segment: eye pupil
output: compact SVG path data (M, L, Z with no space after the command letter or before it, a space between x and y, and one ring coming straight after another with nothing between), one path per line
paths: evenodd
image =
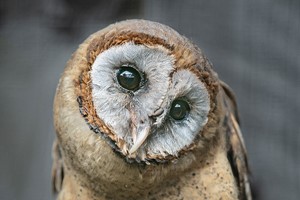
M132 67L129 67L125 66L127 67L122 67L118 70L117 75L117 79L119 84L124 88L130 90L136 90L140 86L141 78L140 74L137 70Z
M173 119L177 120L181 120L185 118L189 112L190 110L189 104L186 101L178 99L179 100L174 100L171 107L170 111L170 115Z

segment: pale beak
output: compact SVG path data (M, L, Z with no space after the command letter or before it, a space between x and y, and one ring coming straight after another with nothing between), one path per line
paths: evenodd
M145 123L143 124L139 124L137 128L137 135L133 145L129 151L129 154L132 154L137 151L144 142L149 135L150 133L150 125L149 123Z

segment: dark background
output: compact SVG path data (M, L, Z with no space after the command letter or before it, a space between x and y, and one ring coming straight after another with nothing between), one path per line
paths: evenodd
M255 188L260 198L268 200L279 199L295 200L300 198L300 29L300 0L257 0L253 1L241 0L219 1L190 0L186 1L178 0L153 1L147 0L81 0L30 0L0 0L0 82L1 94L0 125L1 129L0 148L0 200L26 199L31 200L52 199L50 182L51 160L51 147L54 136L52 117L52 104L56 86L65 64L80 43L92 33L116 21L132 18L141 18L157 21L168 25L194 41L206 54L213 64L220 77L232 87L236 94L240 111L243 132L248 150Z

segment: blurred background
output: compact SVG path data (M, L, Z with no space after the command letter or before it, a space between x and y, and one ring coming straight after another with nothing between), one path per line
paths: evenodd
M56 86L65 64L81 42L92 33L114 22L125 19L140 18L161 22L170 26L196 43L206 54L213 64L220 77L234 89L237 98L242 122L241 126L248 150L254 188L257 199L269 200L280 199L295 200L300 198L300 26L300 0L257 0L253 1L241 0L215 1L193 0L184 1L178 0L56 0L0 0L0 105L2 105L0 121L1 132L0 147L0 200L30 200L53 199L51 192L51 148L54 137L52 114L52 104Z

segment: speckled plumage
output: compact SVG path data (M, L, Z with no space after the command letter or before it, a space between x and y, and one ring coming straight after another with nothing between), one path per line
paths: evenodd
M233 94L227 85L220 81L206 58L196 46L170 28L161 24L142 20L129 20L114 24L90 36L76 51L68 63L59 83L54 102L54 119L57 136L53 150L54 159L52 174L54 189L58 194L58 199L184 199L251 199L250 189L248 181L248 170L246 152L238 124L236 106ZM116 46L121 46L130 43L158 52L162 52L172 60L171 76L179 76L178 81L186 75L178 75L185 72L193 74L186 77L196 76L199 82L194 84L204 85L199 90L206 91L210 109L205 115L207 118L199 128L191 142L175 148L170 148L164 153L160 154L163 145L159 146L158 151L151 149L151 141L140 147L145 149L141 153L133 154L127 153L132 144L128 144L131 140L117 134L121 131L116 129L115 124L103 116L97 116L100 112L94 104L101 105L102 100L93 99L96 90L91 78L91 73L97 56ZM159 106L171 104L164 98L161 102ZM166 90L170 92L173 87L170 83ZM132 120L130 114L127 119ZM167 123L165 118L161 120ZM150 101L147 105L151 105Z

